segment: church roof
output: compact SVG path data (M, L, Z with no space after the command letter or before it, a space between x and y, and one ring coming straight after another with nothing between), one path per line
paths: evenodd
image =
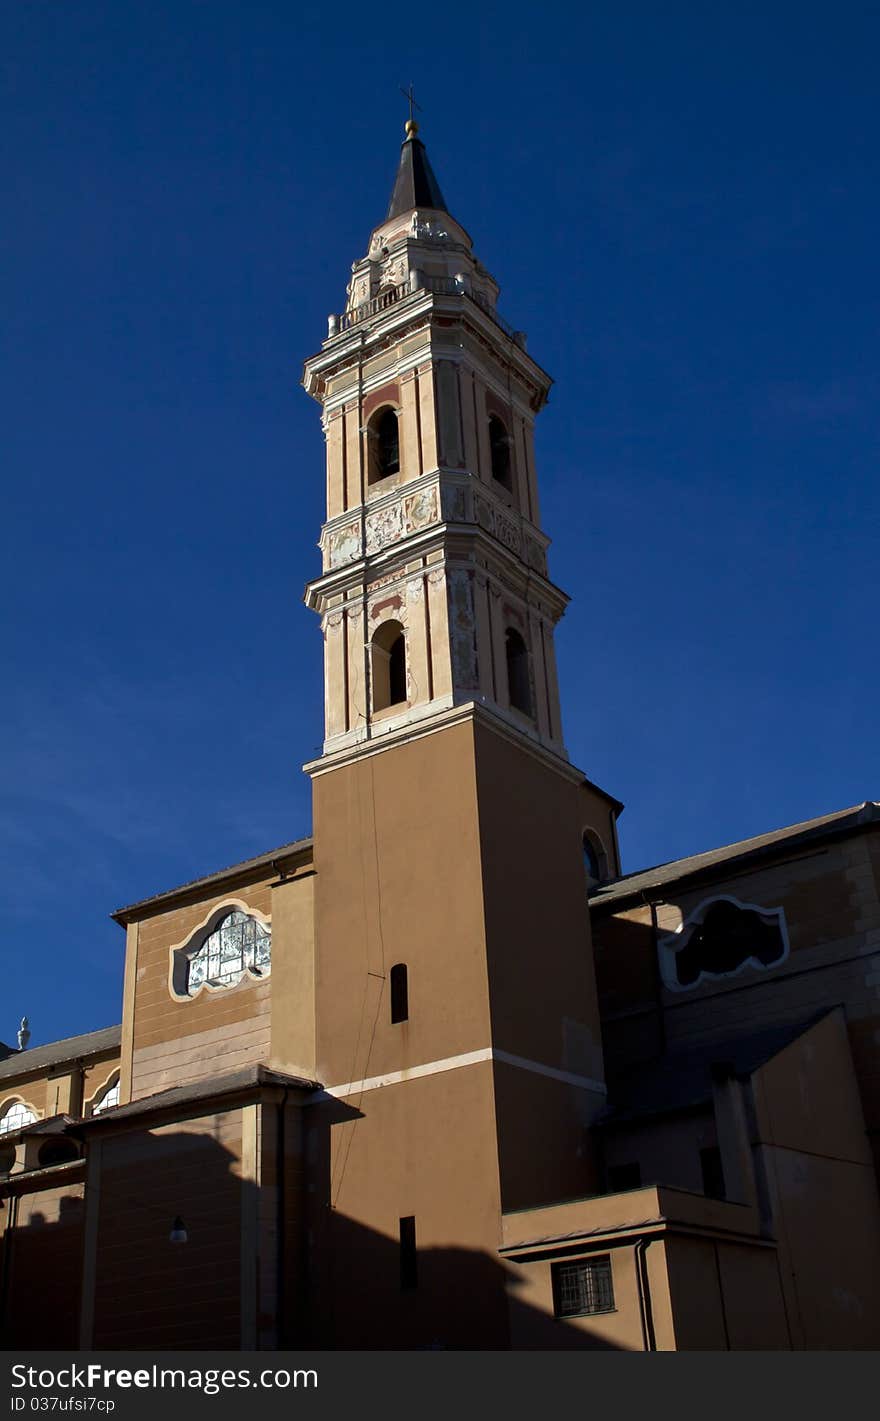
M873 824L880 824L880 803L865 800L865 803L729 845L626 875L599 886L590 896L591 909L610 907L616 909L631 899L638 901L651 895L653 890L684 879L698 879L702 876L717 877L719 868L745 866L777 854L780 848L792 849L801 845L847 834Z
M61 1063L103 1053L118 1048L121 1041L121 1026L117 1024L85 1034L67 1038L23 1051L13 1051L11 1055L0 1062L0 1080L13 1078L48 1068Z
M407 136L402 146L394 188L386 217L385 222L417 208L427 208L447 212L445 200L430 164L424 144L417 137L417 125L411 121L407 126Z

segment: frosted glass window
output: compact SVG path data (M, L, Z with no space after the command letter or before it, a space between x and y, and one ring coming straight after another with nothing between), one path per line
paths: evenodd
M100 1113L119 1104L120 1092L120 1084L118 1079L104 1094L96 1103L91 1110L93 1115Z
M246 971L257 977L268 974L271 957L271 932L254 918L238 910L233 910L224 917L189 961L187 977L187 993L193 996L203 985L228 986L236 984Z
M14 1102L0 1118L0 1135L8 1134L36 1122L36 1115L21 1102Z

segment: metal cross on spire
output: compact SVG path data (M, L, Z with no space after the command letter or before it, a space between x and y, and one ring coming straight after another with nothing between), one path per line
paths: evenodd
M414 117L414 110L417 109L421 112L421 106L416 103L414 96L414 87L411 80L408 89L400 88L400 91L407 100L409 105L409 114L408 129L412 126L414 132L417 128Z

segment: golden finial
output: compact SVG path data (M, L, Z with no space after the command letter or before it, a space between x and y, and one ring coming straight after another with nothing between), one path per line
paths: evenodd
M409 104L409 118L405 126L406 140L417 137L418 129L418 125L414 118L414 109L421 107L415 102L413 85L411 81L408 90L401 88L401 92L407 100Z

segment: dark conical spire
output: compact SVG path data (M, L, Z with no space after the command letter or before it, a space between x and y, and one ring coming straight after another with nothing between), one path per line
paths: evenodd
M385 222L416 208L429 208L446 212L446 203L430 164L424 145L417 137L418 126L413 119L406 124L406 138L403 144L394 187Z

